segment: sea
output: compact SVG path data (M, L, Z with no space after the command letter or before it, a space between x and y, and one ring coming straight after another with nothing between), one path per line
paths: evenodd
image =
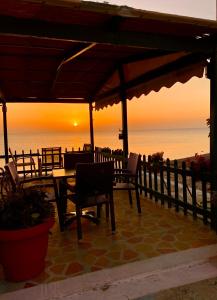
M147 155L157 152L164 152L164 158L176 159L194 156L195 153L202 154L209 152L209 128L170 128L168 129L151 129L129 130L129 151ZM90 139L89 132L72 133L66 132L19 132L9 133L8 138L8 143L11 148L18 153L24 150L25 152L31 150L34 152L43 147L61 146L63 150L68 149L68 150L72 149L77 150L80 148L82 149L84 143L89 143ZM94 143L95 141L95 146L104 147L109 147L112 149L122 149L122 140L119 140L117 131L107 131L109 130L99 131L95 130L94 134L95 136ZM3 135L0 143L0 147L1 154L4 154L3 139Z

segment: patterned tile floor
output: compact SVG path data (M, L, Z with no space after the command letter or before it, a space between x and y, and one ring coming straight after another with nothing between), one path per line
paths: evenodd
M128 194L123 192L115 192L116 232L113 236L111 233L110 224L106 222L103 213L101 223L96 225L86 220L82 220L83 237L83 241L77 242L76 229L76 223L72 224L67 230L62 233L59 232L58 221L54 226L49 241L48 254L46 260L46 268L38 277L26 282L11 283L4 280L3 270L0 270L0 294L18 289L29 287L42 283L60 280L87 272L91 272L105 268L108 268L135 261L146 259L163 254L217 243L217 236L215 232L210 230L208 226L203 225L201 220L193 221L192 216L184 216L181 211L178 215L173 209L166 209L155 203L145 198L141 198L142 210L142 214L138 215L137 210L135 205L131 208L128 202Z

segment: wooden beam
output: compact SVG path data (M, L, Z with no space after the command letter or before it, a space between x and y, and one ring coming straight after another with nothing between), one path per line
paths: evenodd
M5 159L5 163L7 164L9 160L8 149L8 138L7 121L7 108L6 103L4 99L2 99L2 105L3 121L3 128L4 144Z
M51 93L54 90L55 86L56 83L59 75L64 65L70 62L84 53L94 47L95 47L96 43L93 43L89 45L84 47L83 46L77 51L75 51L66 57L62 60L57 68L55 75L55 77L52 84Z
M125 86L125 79L124 74L123 67L121 64L118 69L120 81L120 95L122 107L122 130L123 148L123 153L126 160L125 159L125 163L126 163L128 156L128 124L127 105L127 100ZM126 164L125 167L126 169Z
M70 103L85 104L89 103L89 101L84 99L76 98L45 98L41 97L39 98L29 97L23 98L13 97L9 97L4 100L8 103Z
M170 35L137 32L111 31L99 27L93 28L94 27L72 24L55 23L38 20L25 19L15 18L16 17L1 16L0 21L0 34L18 35L25 36L41 37L46 38L67 40L83 42L84 43L98 43L123 46L148 48L153 49L159 49L169 51L182 51L201 52L210 53L214 42L208 37L198 39L194 37L168 36Z
M213 53L209 67L210 85L210 157L211 177L211 224L213 228L217 231L217 45L216 47L213 52Z
M167 55L175 53L174 51L169 51L161 50L155 49L157 50L147 50L143 53L135 54L123 59L121 59L120 63L123 64L131 63L136 62L138 62L142 60L154 58L161 57L165 55Z
M93 104L91 103L89 103L89 116L90 132L90 139L92 151L94 151L94 133L93 118Z

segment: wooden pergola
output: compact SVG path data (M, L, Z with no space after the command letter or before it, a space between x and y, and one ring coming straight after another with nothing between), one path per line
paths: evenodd
M121 102L122 106L122 126L123 148L126 157L128 153L127 105L127 99L131 100L135 96L147 95L150 91L159 91L161 87L170 87L177 82L184 83L194 76L203 77L204 69L208 66L207 73L210 80L210 116L211 122L210 153L212 173L212 197L217 202L217 69L217 22L208 20L152 12L126 7L75 0L9 0L0 2L0 93L3 109L4 141L6 162L8 158L8 148L6 112L6 103L88 103L90 112L90 124L91 142L94 146L93 122L92 115L93 106L98 110L110 105Z

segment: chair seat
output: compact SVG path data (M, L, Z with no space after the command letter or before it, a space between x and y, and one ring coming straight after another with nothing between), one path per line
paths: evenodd
M129 189L135 190L135 185L131 183L121 182L115 182L113 188L115 190L123 190L121 189L126 190L131 190Z
M68 183L67 181L67 188L70 192L74 194L76 190L75 189L75 182L73 183L74 182L70 182Z
M109 197L108 199L107 195L103 194L102 195L92 196L83 198L85 205L81 205L80 209L81 208L85 208L95 206L99 204L103 204L109 202ZM76 203L76 197L75 195L71 195L71 200Z
M76 182L75 178L68 178L67 181L68 186L69 184L69 190L71 185L72 188L73 187L75 186Z

